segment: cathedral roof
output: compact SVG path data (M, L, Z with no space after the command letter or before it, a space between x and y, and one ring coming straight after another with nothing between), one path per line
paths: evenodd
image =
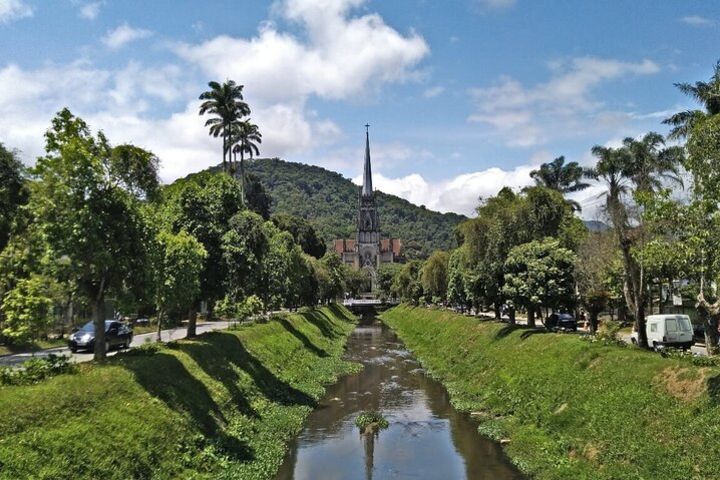
M363 177L362 196L368 197L373 195L371 164L369 142L369 125L366 125L366 148L365 153L364 172Z

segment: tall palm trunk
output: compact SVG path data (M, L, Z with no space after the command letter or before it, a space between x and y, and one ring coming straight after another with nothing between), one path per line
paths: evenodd
M242 200L246 203L245 181L244 160L244 153L242 148L240 151L240 166L241 188L241 192Z

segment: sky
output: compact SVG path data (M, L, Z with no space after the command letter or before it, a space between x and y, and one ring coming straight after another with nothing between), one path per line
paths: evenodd
M275 1L83 0L0 0L0 142L18 151L28 165L43 152L43 135L55 113L66 106L97 130L103 130L113 144L130 143L153 151L161 160L160 175L165 183L221 162L221 141L209 136L198 113L198 97L209 81L232 79L243 85L245 98L262 133L261 155L322 166L359 182L362 174L365 124L369 122L375 188L436 210L472 214L480 198L488 198L505 185L518 189L532 183L529 172L558 156L592 166L592 145L617 146L625 136L639 136L648 131L668 132L661 121L673 112L697 107L672 84L708 79L720 53L720 1L652 0L578 2L573 0L279 0ZM598 217L600 185L575 195L582 204L584 218Z

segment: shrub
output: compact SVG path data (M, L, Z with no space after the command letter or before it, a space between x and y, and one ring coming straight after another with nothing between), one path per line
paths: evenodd
M375 433L379 430L389 428L389 423L378 411L367 411L361 413L356 419L355 424L360 430L361 434L370 433Z
M47 357L41 358L33 358L28 360L23 364L23 368L4 367L0 368L0 385L28 385L38 383L46 378L65 373L75 373L78 367L74 364L70 363L68 356L58 356L50 353Z

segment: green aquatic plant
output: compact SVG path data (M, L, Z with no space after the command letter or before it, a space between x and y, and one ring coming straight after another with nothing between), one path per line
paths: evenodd
M385 429L389 427L388 421L377 411L367 411L361 413L356 419L355 424L360 430L360 434L375 433L382 429Z

